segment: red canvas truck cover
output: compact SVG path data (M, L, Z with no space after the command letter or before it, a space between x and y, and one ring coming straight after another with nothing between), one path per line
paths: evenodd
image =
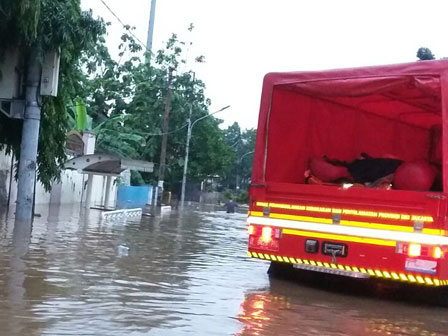
M448 180L446 176L448 144L448 61L421 61L416 63L324 71L305 72L271 73L264 77L250 195L250 209L248 219L249 241L248 256L311 270L357 277L373 277L436 286L448 285L448 265L446 256L448 241L446 224ZM355 181L310 183L310 165L314 159L348 163L359 159L362 154L370 158L389 159L399 163L398 169L388 176L388 188L378 188L376 183L359 184ZM412 187L426 178L412 172L400 176L406 186L398 188L398 170L408 165L424 165L434 171L431 188L423 189Z

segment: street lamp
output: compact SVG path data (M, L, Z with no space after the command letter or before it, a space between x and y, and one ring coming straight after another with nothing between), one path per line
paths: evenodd
M238 161L238 163L241 163L243 158L246 157L246 156L254 153L254 150L251 151L246 153L242 155Z
M237 191L239 190L238 167L241 165L243 158L249 155L254 153L256 151L252 150L244 154L237 160L236 165L236 179L235 190Z
M190 104L190 108L189 115L187 122L188 127L187 132L186 150L185 154L185 158L183 176L182 182L181 199L181 208L184 208L185 194L186 179L188 166L189 152L189 145L191 137L192 129L195 124L201 120L223 111L229 108L231 106L229 105L224 107L219 110L212 113L199 118L192 122L191 123L192 109L192 104Z

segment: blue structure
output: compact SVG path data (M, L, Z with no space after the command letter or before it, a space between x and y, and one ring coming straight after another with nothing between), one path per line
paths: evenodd
M116 208L119 209L138 208L142 208L147 204L151 204L152 200L153 186L119 186L117 193L117 203Z

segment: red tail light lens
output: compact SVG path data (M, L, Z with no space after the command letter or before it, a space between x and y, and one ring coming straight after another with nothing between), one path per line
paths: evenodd
M273 228L269 226L262 226L250 224L248 227L249 237L249 248L254 248L269 251L278 251L280 243L281 233L281 229L277 228ZM253 229L250 227L253 226Z
M439 246L431 246L423 245L416 243L404 243L398 242L396 248L396 253L404 254L410 257L427 257L437 259L445 258L445 249Z

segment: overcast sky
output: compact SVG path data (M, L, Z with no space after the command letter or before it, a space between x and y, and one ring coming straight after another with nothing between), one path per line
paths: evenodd
M157 0L153 50L160 49L173 32L193 42L195 46L188 52L191 59L200 54L206 56L206 63L195 66L196 75L206 83L208 96L212 101L211 113L229 104L231 108L218 115L228 125L236 121L244 128L256 127L263 75L268 72L312 70L407 62L416 60L416 50L422 46L429 47L437 57L448 56L448 1L378 0L374 1L358 0ZM126 23L136 27L136 35L141 41L146 42L151 0L104 0L113 11ZM94 14L112 23L109 29L108 44L113 50L119 45L122 26L99 0L81 0L83 9L92 9ZM186 34L190 22L195 24L194 34Z

